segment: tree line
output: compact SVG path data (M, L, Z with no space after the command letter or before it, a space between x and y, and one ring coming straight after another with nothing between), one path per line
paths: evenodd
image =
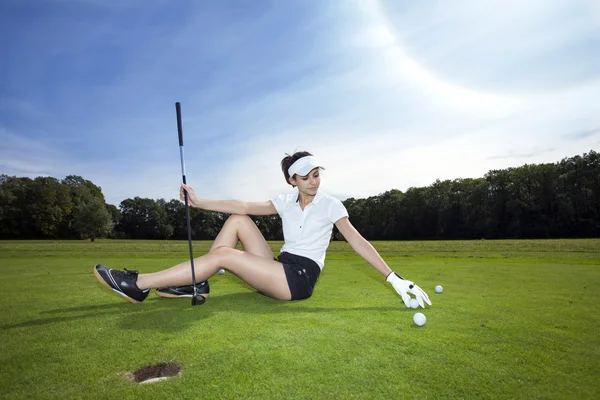
M373 197L357 199L350 198L343 201L354 226L369 240L541 238L600 237L600 155L593 150L588 153L564 159L557 163L527 164L520 167L489 171L484 177L437 181L426 187L413 187L404 192L394 189ZM141 239L187 239L187 229L184 204L178 200L153 199L136 197L122 201L118 207L106 203L100 187L79 176L68 176L62 180L50 177L29 178L0 175L0 239L68 239L87 238L93 240L99 237ZM193 238L197 240L213 240L227 219L227 214L191 208L190 213ZM283 240L281 221L277 216L251 216L267 240ZM343 240L341 234L334 229L333 239Z
M566 158L557 163L524 165L520 167L489 171L483 178L437 181L427 187L411 188L404 192L393 190L365 199L347 199L344 203L354 224L364 235L372 240L515 238L557 238L600 237L600 156L597 152L591 151L581 156Z
M61 181L52 177L37 177L33 179L26 177L13 177L2 174L0 178L0 238L29 239L54 238L71 239L83 237L93 239L106 236L112 231L119 218L119 210L113 205L106 204L101 188L79 176L68 176Z

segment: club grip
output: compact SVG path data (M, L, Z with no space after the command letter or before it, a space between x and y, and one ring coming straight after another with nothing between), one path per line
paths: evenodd
M181 106L180 102L176 102L176 106L177 122L178 131L179 143L180 146L183 146L183 135L182 130L181 111Z

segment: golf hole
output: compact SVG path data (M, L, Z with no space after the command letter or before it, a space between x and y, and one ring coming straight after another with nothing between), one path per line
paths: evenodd
M178 376L182 366L178 363L170 362L168 363L160 363L155 365L145 366L132 373L128 374L130 378L137 383L143 384L152 383L167 379L171 377Z

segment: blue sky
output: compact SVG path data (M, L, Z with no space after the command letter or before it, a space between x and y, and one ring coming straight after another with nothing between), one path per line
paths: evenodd
M182 102L187 179L203 197L260 201L287 189L278 163L285 154L308 149L324 164L322 190L340 198L373 196L388 190L430 185L436 179L482 177L488 170L534 163L551 162L600 148L600 5L596 0L465 1L305 0L209 0L205 1L161 0L7 0L0 3L0 33L4 39L0 44L0 173L29 177L80 175L101 186L108 202L115 205L132 196L175 199L181 179L174 102Z

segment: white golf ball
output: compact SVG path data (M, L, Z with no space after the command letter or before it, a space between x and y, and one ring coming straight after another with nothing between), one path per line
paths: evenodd
M438 284L435 288L435 292L438 293L442 293L443 291L443 287L439 285Z
M414 298L410 300L410 307L413 309L417 309L419 307L419 303L418 303L417 299L414 299Z
M219 274L224 274L225 272L225 270L224 269L220 269L219 272Z
M414 323L418 326L423 326L426 322L426 318L424 314L420 313L416 313L413 318Z

